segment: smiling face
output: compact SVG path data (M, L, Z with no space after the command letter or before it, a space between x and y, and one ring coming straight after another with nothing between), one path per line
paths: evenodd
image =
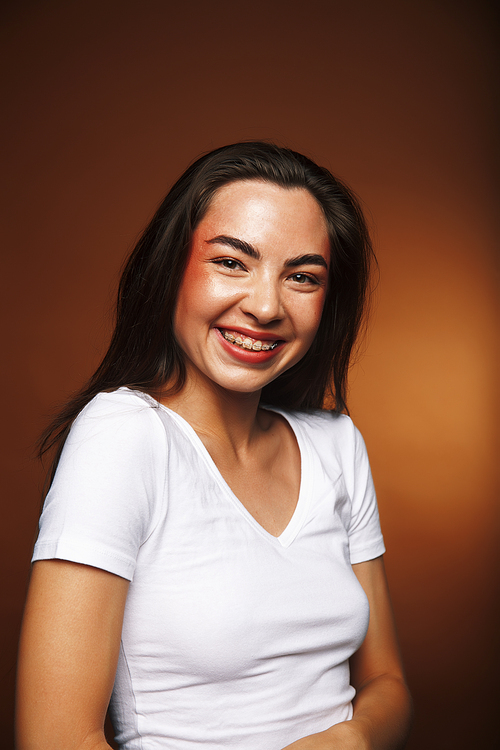
M310 347L319 326L327 288L330 245L325 219L319 204L307 190L300 188L285 189L273 184L257 180L231 182L217 191L205 215L194 231L187 265L179 291L174 320L175 336L184 354L188 381L201 382L206 379L230 391L249 393L258 391L301 359Z

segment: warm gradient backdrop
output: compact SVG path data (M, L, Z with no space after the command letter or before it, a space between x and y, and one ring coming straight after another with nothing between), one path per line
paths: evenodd
M3 244L1 301L4 306L3 356L2 584L0 624L0 748L12 746L13 679L17 637L37 520L42 471L31 457L32 446L52 406L81 384L95 367L108 339L118 268L159 200L186 165L201 152L237 139L270 138L308 154L346 179L366 203L381 266L375 311L362 362L353 369L352 414L365 436L371 456L388 549L387 562L408 676L417 707L411 750L493 749L498 718L498 390L496 304L498 121L494 106L498 68L494 3L462 0L351 0L170 2L166 0L13 0L3 4L0 37L3 72L2 100Z

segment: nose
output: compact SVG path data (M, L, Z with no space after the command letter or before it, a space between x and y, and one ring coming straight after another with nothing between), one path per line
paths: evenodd
M263 278L259 276L247 291L247 293L241 303L241 308L245 314L249 316L262 325L266 325L272 322L281 320L284 315L281 293L280 284L277 280Z

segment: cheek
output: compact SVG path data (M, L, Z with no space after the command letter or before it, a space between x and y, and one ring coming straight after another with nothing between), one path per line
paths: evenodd
M197 262L193 260L188 263L178 295L175 316L175 329L178 334L183 330L190 330L198 324L208 324L225 310L237 293L234 282L229 286L225 277L215 274L210 264Z
M207 309L207 303L210 298L208 276L204 268L199 266L200 265L191 261L187 265L179 291L177 300L175 318L176 328L185 325L190 320L193 322L203 311Z
M312 341L316 334L320 324L324 307L325 299L325 295L318 295L312 302L312 304L302 311L301 319L308 330L309 335Z
M185 340L193 326L194 320L197 314L196 307L196 301L202 292L199 288L199 277L193 273L191 261L187 266L180 286L177 298L174 317L174 333L178 343L184 348Z

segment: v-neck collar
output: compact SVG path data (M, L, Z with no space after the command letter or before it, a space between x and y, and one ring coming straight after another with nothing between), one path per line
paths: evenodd
M218 484L232 503L251 525L257 531L274 544L279 544L285 548L291 545L303 526L307 516L313 494L313 477L311 448L298 420L292 415L275 407L263 406L265 410L280 414L288 423L296 438L300 454L301 466L300 489L295 509L288 524L279 536L274 536L263 527L247 509L230 488L204 444L192 426L179 414L165 405L158 402L160 407L168 413L182 430L202 458Z

